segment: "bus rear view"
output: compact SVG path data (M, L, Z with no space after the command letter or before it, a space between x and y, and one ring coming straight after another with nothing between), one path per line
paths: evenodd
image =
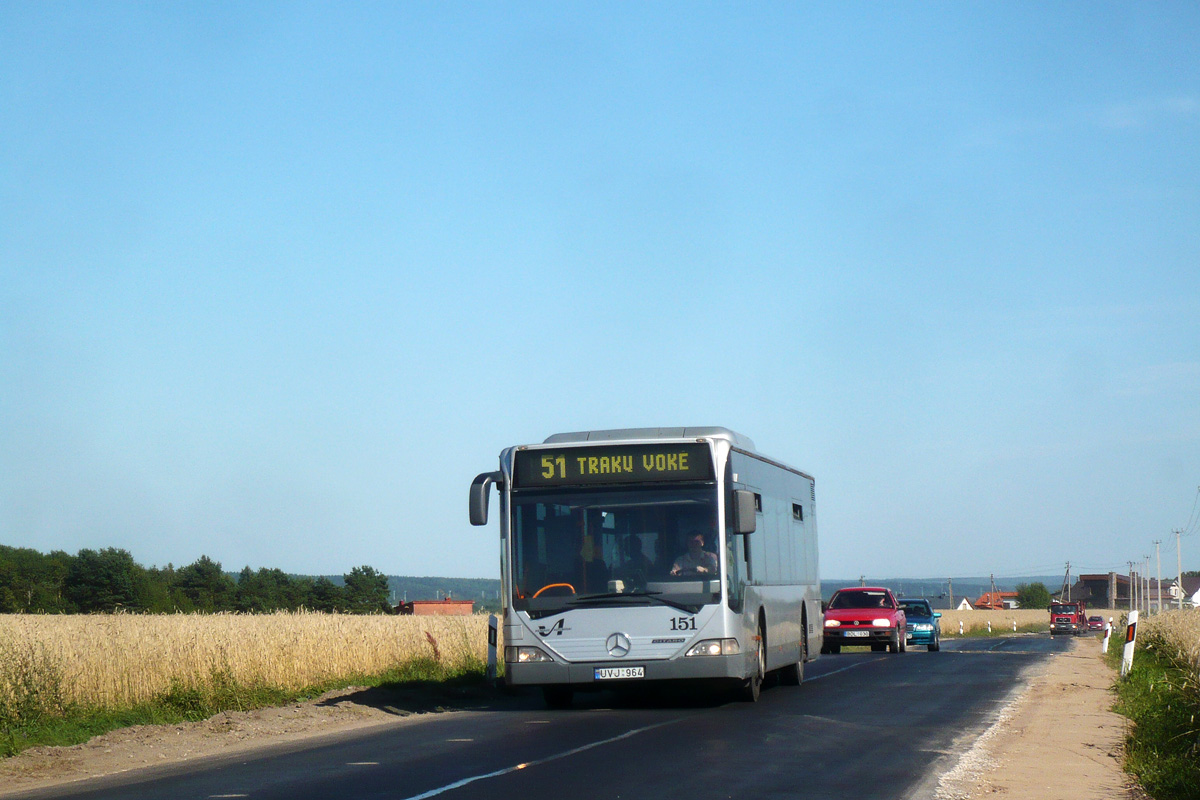
M810 547L788 548L787 553L812 554L812 570L789 569L781 588L780 571L757 566L751 536L763 521L762 498L773 498L772 506L796 508L812 497L811 478L755 455L750 440L721 427L603 431L554 435L541 444L508 448L500 456L500 470L479 475L471 486L471 523L486 524L490 485L500 489L501 572L506 680L512 685L542 686L548 705L568 705L575 690L640 685L653 681L708 679L740 687L747 699L756 699L766 671L780 668L798 684L808 652L807 619L819 619L819 591L815 579L815 524L809 523ZM788 524L776 542L758 542L776 556L781 541L806 535ZM803 573L814 578L812 586L800 586L794 579Z

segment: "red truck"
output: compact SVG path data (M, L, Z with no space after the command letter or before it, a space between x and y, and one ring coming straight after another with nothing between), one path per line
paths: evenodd
M1049 607L1050 615L1050 635L1064 634L1083 635L1088 634L1089 628L1086 613L1086 601L1068 601L1052 602Z

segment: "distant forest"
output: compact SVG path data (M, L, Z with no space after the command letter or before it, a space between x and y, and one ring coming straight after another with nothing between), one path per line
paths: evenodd
M399 601L443 598L472 599L480 609L499 608L497 580L473 579L389 577L366 565L354 568L347 574L315 577L289 574L277 569L247 567L237 573L226 572L220 563L204 555L187 566L143 567L124 548L82 549L75 556L59 550L44 554L32 549L0 545L0 613L87 613L123 611L145 613L210 612L264 612L305 609L329 612L358 613L390 613Z

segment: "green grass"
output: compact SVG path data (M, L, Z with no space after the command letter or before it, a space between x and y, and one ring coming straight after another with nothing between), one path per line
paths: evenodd
M17 687L21 692L0 706L0 757L11 756L31 747L44 745L59 746L78 744L104 733L128 726L168 724L203 720L225 711L245 711L309 700L328 692L353 686L366 687L353 698L357 702L384 707L396 714L469 706L487 698L492 692L485 679L485 665L475 661L451 667L426 656L399 664L383 673L353 675L292 691L269 686L244 685L232 680L226 672L214 671L203 686L188 686L178 681L152 701L128 708L114 709L87 708L63 703L56 682L60 678L51 672L38 675L39 681L30 680Z
M1117 701L1113 709L1133 721L1126 742L1125 770L1136 777L1146 791L1156 800L1197 800L1200 796L1200 685L1192 674L1139 640L1131 671L1116 683ZM1106 658L1119 671L1124 638L1113 636Z
M1007 626L1001 625L993 626L993 631L989 633L986 626L967 630L960 636L957 631L957 625L952 631L950 627L942 628L942 639L973 638L982 638L1012 636L1019 634L1044 634L1048 635L1049 629L1046 624L1035 624L1019 625L1014 633L1011 624Z

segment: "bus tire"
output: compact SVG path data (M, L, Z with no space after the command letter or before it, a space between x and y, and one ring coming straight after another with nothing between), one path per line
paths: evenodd
M550 685L542 687L544 700L547 707L557 709L566 708L570 706L573 698L573 691L570 686L562 685Z
M804 665L806 658L807 652L806 648L807 644L803 635L800 644L800 652L799 657L796 663L789 665L782 669L779 674L779 680L782 685L793 686L798 686L803 683L804 675Z
M742 699L747 702L758 702L765 674L766 643L765 630L760 626L757 639L755 671L749 678L745 679L742 689Z

